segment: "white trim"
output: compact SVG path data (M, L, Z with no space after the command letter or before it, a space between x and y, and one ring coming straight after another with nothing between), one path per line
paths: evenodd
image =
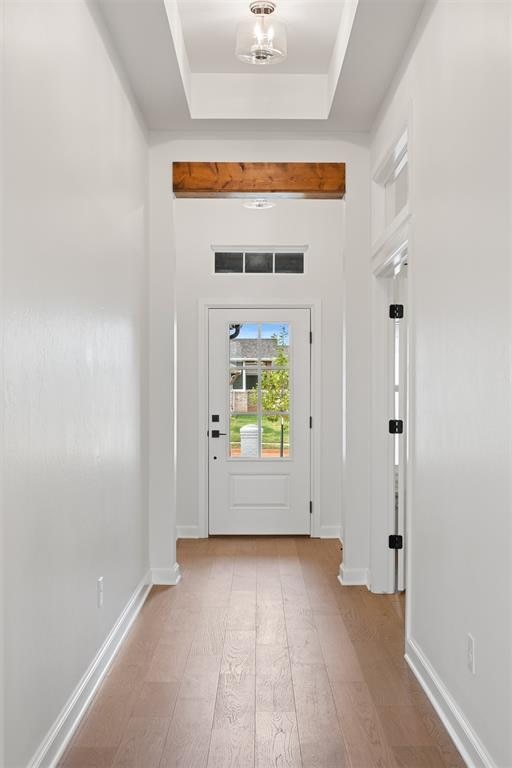
M384 233L372 246L372 268L373 272L376 276L383 277L395 267L400 259L400 254L407 242L410 228L411 211L409 203L400 212L390 224Z
M426 657L414 640L409 637L406 642L406 650L405 659L437 713L459 752L469 768L498 768L473 729Z
M412 542L412 530L414 523L414 517L413 508L415 496L414 489L414 469L416 465L415 442L412 437L415 433L416 392L415 385L415 363L416 359L415 330L415 287L416 277L415 270L414 219L412 215L408 223L408 271L407 275L408 339L408 352L409 368L407 384L407 445L406 484L405 536L404 540L405 550L405 582L406 586L405 601L405 634L406 640L410 638L412 633L412 587L413 583L412 566L414 556ZM414 170L414 142L415 138L413 101L409 105L408 114L409 204L411 212L416 209L415 202L416 184Z
M137 615L142 607L151 588L150 572L148 572L132 595L117 621L93 660L88 669L30 761L27 768L55 768L92 698L100 685L120 646Z
M309 245L280 245L278 246L274 245L217 245L211 245L211 250L214 252L236 252L251 253L255 252L278 253L305 253L309 250ZM265 194L261 193L257 197L267 197L268 193Z
M370 563L373 579L370 591L378 593L393 593L395 589L395 553L385 547L388 535L394 531L395 521L395 495L393 481L394 455L394 444L389 435L386 426L394 411L393 361L394 325L389 319L389 305L394 302L394 268L409 259L408 239L410 218L406 217L401 224L399 242L394 238L380 246L378 262L375 267L372 279L372 319L371 432L372 439L371 472ZM408 407L406 402L404 416L408 436ZM409 322L410 305L407 300L405 323ZM407 398L409 391L409 381L406 385Z
M342 530L340 525L321 525L319 537L322 539L338 539L342 542Z
M396 178L408 160L408 132L406 128L395 143L385 154L379 163L378 163L373 175L373 181L380 186L384 186Z
M177 533L177 539L197 539L202 538L200 534L200 529L199 525L178 525L176 533Z
M347 569L342 562L339 569L338 580L342 586L369 586L369 571L365 568L353 568Z
M394 413L394 388L392 384L393 361L394 357L393 342L394 323L389 319L389 306L393 299L393 280L385 277L372 276L372 331L371 352L372 358L371 381L371 461L370 484L370 562L373 577L372 590L378 593L392 593L395 589L395 553L387 547L387 537L394 532L395 498L393 483L394 461L394 442L388 432L387 423Z
M157 585L174 586L178 584L181 579L180 565L176 562L172 568L151 568L152 584Z
M372 277L371 416L372 455L371 460L370 553L371 578L367 587L375 593L391 593L395 591L395 554L386 548L387 535L395 529L395 498L393 480L394 450L385 426L394 409L394 390L390 368L393 348L392 326L388 319L388 306L395 301L393 279L396 267L406 261L411 265L411 244L413 224L412 212L413 208L410 153L412 117L409 113L406 127L400 133L399 137L381 159L373 173L372 203L375 210L386 185L404 165L408 165L409 186L407 203L372 245L371 263ZM411 350L413 293L408 289L406 308L406 318L409 345L405 411L406 437L408 452L405 461L406 494L405 547L404 551L407 589L406 598L406 624L409 620L410 578L410 552L408 548L410 527L412 496L410 482L412 466L411 454L409 450L411 429L409 416L411 412L413 356ZM409 279L412 271L411 267L408 271Z
M321 424L321 364L322 344L321 319L322 303L320 299L315 299L302 303L278 300L267 304L241 303L233 304L232 300L203 300L198 301L198 371L204 370L205 360L208 371L208 313L210 309L309 309L311 314L311 328L313 335L313 343L311 347L311 415L313 419L313 426L311 438L311 499L313 503L313 511L311 523L311 537L320 537L321 503L320 487L321 469L321 430L316 426ZM205 437L209 428L208 411L208 376L199 376L198 397L198 446L204 445L204 449L198 451L198 520L199 538L207 538L209 534L208 527L208 441Z

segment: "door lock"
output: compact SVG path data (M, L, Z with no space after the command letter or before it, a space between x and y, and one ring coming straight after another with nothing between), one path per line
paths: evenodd
M218 438L221 436L226 436L227 433L223 433L218 430L212 430L211 433L211 437L214 438Z

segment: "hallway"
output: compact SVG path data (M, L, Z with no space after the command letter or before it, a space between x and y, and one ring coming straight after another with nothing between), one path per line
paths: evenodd
M343 588L336 579L340 560L339 541L302 538L244 538L179 541L178 557L184 577L177 587L154 587L94 701L60 763L58 768L196 768L207 767L274 768L463 768L464 764L403 658L403 598L370 594L365 587Z

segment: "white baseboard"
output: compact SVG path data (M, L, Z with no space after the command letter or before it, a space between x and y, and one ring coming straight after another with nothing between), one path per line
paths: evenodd
M177 539L196 539L201 538L199 526L195 525L178 525L176 530L177 534Z
M337 539L342 540L342 532L340 526L334 526L322 525L320 528L320 539Z
M155 585L161 585L172 586L177 585L181 578L180 566L176 562L172 568L151 568L152 584Z
M369 581L368 578L368 570L363 568L355 568L349 569L342 563L339 570L338 581L344 586L368 586Z
M406 642L406 651L405 658L440 718L458 750L469 768L498 768L459 708L424 654L416 643L410 637Z
M151 587L150 573L148 572L131 597L113 628L104 642L85 674L26 768L55 768L92 698L102 681L122 642L145 601Z

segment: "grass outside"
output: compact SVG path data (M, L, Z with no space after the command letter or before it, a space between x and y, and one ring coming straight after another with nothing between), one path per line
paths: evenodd
M279 449L281 436L281 424L279 416L276 420L272 420L267 416L262 416L263 438L263 448ZM232 448L240 446L240 429L245 426L251 424L257 425L258 421L257 414L238 414L231 416L230 436L230 440ZM284 430L284 444L287 449L289 446L289 421L285 419Z

